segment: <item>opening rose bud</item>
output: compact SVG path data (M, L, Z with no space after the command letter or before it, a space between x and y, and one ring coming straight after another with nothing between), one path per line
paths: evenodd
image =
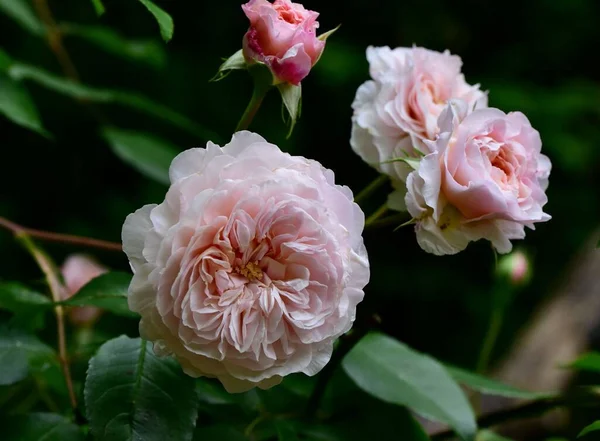
M275 78L277 83L290 83L296 86L308 75L312 67L319 59L325 47L325 42L323 38L319 39L316 34L318 13L304 8L301 4L293 3L288 0L275 0L274 4L266 0L252 0L242 6L243 10L250 21L250 27L244 37L243 44L243 53L246 60L249 64L260 62L268 66Z
M249 132L238 132L224 148L209 142L207 147L188 150L176 157L170 167L171 187L161 205L147 205L129 216L122 227L123 246L135 273L129 290L129 307L141 315L140 335L154 343L155 353L175 355L188 375L217 377L229 392L241 392L256 386L267 388L279 383L285 375L297 372L314 375L330 360L335 339L350 329L355 318L356 306L364 297L363 289L369 278L369 265L362 237L364 214L354 202L350 189L335 184L333 172L321 166L318 162L287 154L257 135Z
M521 251L516 251L501 258L498 264L498 271L499 275L505 276L513 285L517 286L525 284L529 279L531 275L529 259L526 254Z

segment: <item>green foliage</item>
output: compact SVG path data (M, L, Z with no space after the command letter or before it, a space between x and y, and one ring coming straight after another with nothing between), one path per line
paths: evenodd
M31 3L25 0L0 0L0 10L20 25L24 29L35 35L42 36L46 33L45 29L43 25L38 19L31 7Z
M104 14L105 10L105 8L102 2L102 0L91 0L92 2L92 4L98 16L100 16Z
M599 372L600 374L600 353L596 352L592 352L585 354L580 357L569 365L570 368L584 371Z
M166 43L171 40L173 36L174 29L174 25L173 20L170 15L151 1L149 0L139 0L148 10L155 18L159 26L161 35Z
M481 392L489 395L528 400L533 400L550 397L555 395L555 393L530 392L519 389L513 387L477 374L458 368L450 366L445 367L455 381L464 385L475 391Z
M0 378L0 385L10 385L22 380L31 374L39 380L49 384L56 390L62 390L61 385L56 380L60 375L57 357L53 349L43 343L34 336L18 329L4 325L0 325Z
M47 137L49 136L43 126L38 112L25 86L0 73L0 113L15 123L40 134Z
M48 308L52 303L50 299L42 294L31 290L24 285L14 282L0 283L0 308L9 311L14 315L11 323L22 329L37 329L42 327L44 315Z
M300 84L296 86L288 83L284 83L277 86L281 96L283 104L290 118L290 127L288 135L288 139L290 137L298 118L300 117L301 109L302 90Z
M586 435L592 432L599 431L600 429L600 420L591 424L586 427L579 433L578 438Z
M72 297L60 303L69 306L93 306L104 309L118 315L129 317L137 317L137 314L131 311L127 304L127 293L129 285L131 281L131 275L123 272L111 272L99 276L93 279L83 287Z
M99 26L86 26L75 24L62 24L61 31L67 36L71 36L81 38L93 45L124 60L139 63L139 64L157 69L164 68L166 64L166 55L162 45L153 40L132 40L126 39L118 33L110 28Z
M217 139L211 132L182 115L159 104L142 95L131 92L95 88L83 85L74 81L57 76L37 67L15 62L8 68L8 73L11 78L21 81L26 79L59 93L81 100L102 103L112 103L126 106L145 114L170 123L199 137L212 140Z
M2 441L82 441L85 439L83 433L79 427L61 415L49 413L31 413L26 415L6 416L0 420L0 427L2 427Z
M185 441L192 439L198 408L193 379L184 375L176 362L169 358L158 358L154 353L150 343L140 339L133 339L122 336L104 343L90 362L89 369L85 384L85 403L92 433L97 441L123 441L127 440L162 441L169 439Z
M466 397L460 388L449 375L442 365L430 357L416 352L390 337L380 334L369 334L356 345L343 361L343 367L348 374L362 389L387 402L404 405L425 417L448 424L465 440L473 439L476 432L475 417Z
M111 127L103 129L102 134L104 138L111 147L114 153L118 156L125 162L129 164L146 176L163 184L169 185L169 168L172 161L179 152L176 147L167 142L152 135L135 131L127 131Z
M478 433L478 434L476 438L476 441L513 441L508 438L499 435L491 431L487 430L483 430Z

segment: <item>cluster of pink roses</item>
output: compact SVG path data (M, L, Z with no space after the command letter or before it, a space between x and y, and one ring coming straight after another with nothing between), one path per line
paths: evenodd
M141 315L140 332L143 338L153 341L156 353L175 355L188 375L217 377L230 392L271 387L294 371L314 375L331 359L334 340L350 329L369 278L369 262L361 235L366 221L349 188L335 184L334 173L315 161L285 153L254 133L240 130L224 148L209 142L206 147L187 150L174 159L170 168L170 188L162 204L147 205L127 217L122 232L123 246L134 273L129 292L129 307ZM464 248L469 241L486 238L502 253L511 249L510 240L524 237L524 227L549 218L542 210L550 163L540 152L540 137L523 115L486 108L487 95L464 81L459 57L418 48L408 49L370 48L367 52L373 79L359 88L354 105L352 146L368 163L391 177L396 191L389 198L390 207L408 210L417 222L417 238L423 249L436 254L451 254ZM262 63L270 69L276 82L298 85L321 56L326 41L316 36L318 14L288 0L252 0L243 6L251 25L243 40L243 53L246 64Z
M498 252L505 253L512 249L510 240L525 238L524 226L534 228L534 223L551 219L542 209L547 200L545 193L551 166L549 159L541 153L541 137L521 112L506 113L487 106L487 95L476 86L469 85L461 72L460 57L419 48L370 48L366 51L372 79L358 89L353 106L354 110L351 147L368 163L391 178L395 190L387 200L390 208L409 212L416 222L417 241L424 250L439 255L456 253L464 249L470 241L488 239Z

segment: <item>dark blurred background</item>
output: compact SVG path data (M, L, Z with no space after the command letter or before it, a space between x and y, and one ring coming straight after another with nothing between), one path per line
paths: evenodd
M534 260L533 282L518 296L508 315L495 356L501 356L540 303L554 294L574 264L572 260L593 235L600 218L600 71L593 57L600 42L600 3L595 0L415 1L303 1L306 7L320 12L321 32L343 24L330 39L322 59L303 83L303 114L291 139L287 140L278 94L270 93L252 128L286 151L318 160L335 171L338 183L350 186L356 194L377 175L349 149L351 105L357 87L369 77L365 53L367 45L409 46L414 44L436 50L448 49L463 58L466 79L490 92L490 105L506 111L521 110L541 133L544 151L553 162L546 210L554 219L528 232L526 241L515 244L527 251ZM46 128L56 137L53 142L0 118L2 158L0 168L0 214L27 226L118 241L124 216L146 203L162 201L166 187L149 180L118 159L98 134L98 121L78 102L33 83L27 83ZM457 256L438 258L421 251L409 226L394 233L388 228L364 234L372 263L372 278L363 308L379 313L384 330L419 349L447 361L473 368L490 315L490 295L494 257L487 243L474 244ZM248 23L237 1L156 0L175 19L175 38L161 49L167 54L164 66L157 69L116 57L83 40L68 36L63 40L85 84L103 88L136 90L176 110L218 133L221 141L228 140L251 95L251 80L245 72L235 72L219 83L208 83L223 59L238 50ZM152 39L162 46L156 22L138 1L105 0L106 13L99 19L88 0L50 0L56 21L110 27L129 39ZM0 45L13 58L62 75L59 64L43 39L34 36L0 13ZM206 142L168 124L122 107L102 106L102 111L114 126L143 131L168 139L182 150ZM0 231L0 278L8 280L40 279L36 268L7 232ZM116 269L127 270L125 256L103 251L92 253L102 262ZM73 247L46 245L59 263ZM365 208L370 213L386 199L383 189Z

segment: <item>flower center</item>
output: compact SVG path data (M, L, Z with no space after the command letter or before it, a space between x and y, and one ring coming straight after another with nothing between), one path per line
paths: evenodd
M258 262L249 262L242 267L237 269L237 272L245 277L250 281L260 280L263 276L263 273L261 269L258 265Z

